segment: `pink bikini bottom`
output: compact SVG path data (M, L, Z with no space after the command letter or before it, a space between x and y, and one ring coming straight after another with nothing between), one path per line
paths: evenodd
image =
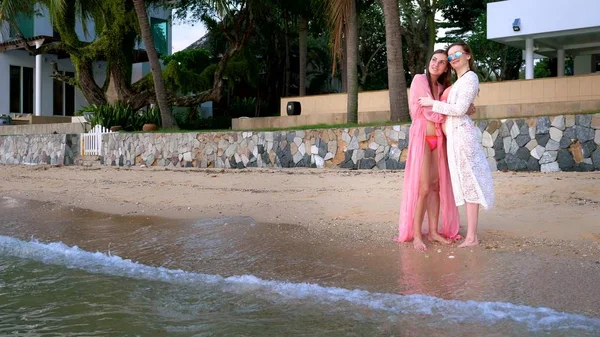
M437 147L437 143L438 137L435 135L431 135L433 136L426 136L425 139L427 143L432 151Z

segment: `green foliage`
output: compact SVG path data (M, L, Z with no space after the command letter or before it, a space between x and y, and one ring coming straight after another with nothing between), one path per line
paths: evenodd
M212 76L214 73L214 66L207 67L201 72L186 68L183 66L175 62L170 62L163 72L163 76L166 86L170 91L185 94L192 93L196 93L208 90L212 87Z
M176 120L179 127L184 130L188 130L219 129L219 130L231 128L231 116L205 117L205 118L200 116L199 113L195 107L189 107L189 108L175 113L174 116Z
M445 20L439 24L441 28L451 28L445 32L446 37L440 42L454 42L465 37L465 34L474 29L476 25L476 20L486 12L486 3L495 1L483 0L439 0L439 7Z
M178 52L164 59L165 65L163 72L163 78L167 89L173 92L184 94L197 93L211 89L213 85L214 76L217 66L213 61L207 49L192 49ZM251 54L246 48L243 52L236 55L228 62L226 67L223 72L223 76L228 79L227 83L230 88L234 88L236 84L245 83L252 87L256 87L258 80L259 64L257 58ZM135 85L140 89L146 90L153 88L153 80L151 74L148 74Z
M253 116L256 109L256 98L252 97L248 97L242 98L238 97L234 97L231 102L229 106L229 110L231 115L235 117L249 116Z
M479 76L481 81L493 81L514 80L519 78L519 72L523 63L521 50L516 48L487 39L486 13L483 13L476 21L472 34L468 37L467 41L473 52L473 56L477 67L476 71Z
M329 46L329 38L328 34L324 34L318 35L314 34L308 36L308 50L307 61L309 65L307 73L307 94L314 94L331 93L336 92L331 84L332 80L331 72L331 50Z
M402 26L403 26L406 32L403 36L403 59L405 63L405 71L407 71L413 76L406 76L411 78L416 74L420 74L424 73L428 56L428 26L426 14L413 0L400 0ZM409 79L406 84L409 85L410 81Z
M359 37L360 41L359 48L359 85L362 90L381 90L387 88L387 58L385 28L385 22L382 6L372 5L363 9L359 16Z
M129 105L118 100L115 104L97 105L90 105L77 112L77 115L85 117L92 126L100 125L107 128L114 126L121 126L123 130L130 131L136 131L141 130L144 124L152 124L161 125L160 115L160 111L157 106L153 108L145 110L135 110Z
M154 124L160 127L162 124L160 110L158 106L159 105L155 105L151 108L149 108L145 111L141 110L138 111L138 115L137 115L140 121L144 121L143 122L141 124L143 128L143 124Z
M542 59L538 62L536 64L534 68L534 78L540 78L551 77L552 73L550 69L550 64L549 59L545 58L546 59Z
M245 47L242 52L235 55L228 63L223 73L225 78L227 78L229 86L233 87L235 83L244 83L254 88L258 85L259 69L259 63L257 57L251 52L250 48Z
M163 58L165 66L172 62L174 62L189 70L200 72L213 63L209 50L202 48L197 49L186 49L165 57Z
M557 58L543 58L536 63L534 69L534 78L555 77L557 76ZM573 57L569 56L565 56L565 63L564 74L568 76L573 74Z
M166 67L163 70L163 80L168 91L182 94L197 93L208 90L212 88L213 80L213 76L216 68L215 64L208 65L211 60L205 59L204 50L197 53L191 51L182 51L165 58ZM153 88L154 84L152 74L148 73L136 83L136 87L140 90L148 90Z

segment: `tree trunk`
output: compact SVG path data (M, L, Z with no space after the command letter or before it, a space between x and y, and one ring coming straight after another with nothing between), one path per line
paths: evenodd
M344 32L345 30L344 36L342 40L342 56L340 60L341 80L342 92L347 92L348 86L347 74L348 74L347 56L348 52L347 44L348 28L347 23L344 27Z
M76 74L79 88L84 96L86 100L89 104L98 105L103 105L107 103L106 96L103 90L98 85L95 81L93 73L93 66L92 62L77 60L80 61L76 63Z
M427 17L428 35L428 51L427 55L432 55L434 50L437 34L437 30L435 24L436 1L437 0L430 0L431 2L428 7Z
M140 31L149 60L153 77L156 96L156 98L160 111L161 119L163 128L178 128L171 113L170 108L167 102L167 96L162 76L162 72L154 42L146 10L146 6L144 0L133 0L134 5L140 27Z
M400 26L399 11L397 0L383 0L383 8L385 20L387 57L388 67L388 80L390 104L391 120L395 122L406 121L410 121L406 83L405 71L404 70L402 48L402 39Z
M284 23L285 45L285 65L284 74L285 78L284 81L284 88L283 97L289 97L290 79L291 75L290 54L289 30L288 16L284 13Z
M299 96L305 96L306 94L307 57L307 53L308 45L307 47L308 27L308 19L302 15L299 22Z
M347 84L348 88L347 93L347 123L358 123L358 49L359 45L358 36L358 20L356 0L349 0L352 2L347 24L347 55L346 59L347 71Z

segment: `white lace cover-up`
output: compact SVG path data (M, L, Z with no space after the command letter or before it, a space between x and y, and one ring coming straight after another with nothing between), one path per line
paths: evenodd
M479 82L476 74L472 71L468 71L453 84L446 102L435 101L431 110L449 116L446 120L447 146L449 168L455 201L457 206L463 205L465 202L478 203L485 209L492 208L494 201L494 189L491 172L482 147L479 132L470 117L466 115L469 107L474 101L479 89Z

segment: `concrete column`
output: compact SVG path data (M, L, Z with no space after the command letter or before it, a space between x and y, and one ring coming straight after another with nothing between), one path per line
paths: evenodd
M565 72L565 50L563 49L558 49L557 52L557 77L563 77Z
M42 114L41 108L42 102L42 61L43 54L39 54L35 56L35 116L41 116ZM37 40L35 44L37 49L41 47L41 42Z
M533 39L531 38L527 38L526 41L526 53L525 57L526 69L526 74L525 79L533 79L534 77L534 73L533 56L534 48Z

